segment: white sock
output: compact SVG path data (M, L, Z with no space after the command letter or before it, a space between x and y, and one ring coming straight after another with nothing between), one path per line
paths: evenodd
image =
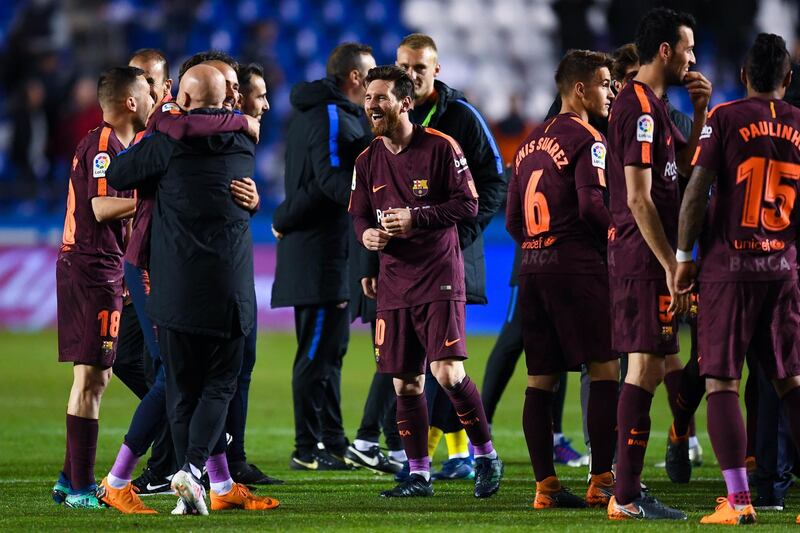
M421 476L425 478L426 481L430 481L430 471L424 470L425 471L410 470L410 475L416 474Z
M462 452L453 454L449 454L448 459L464 458L468 458L469 457L469 453L468 451L466 452Z
M353 442L353 446L359 451L369 451L372 447L379 446L379 442L372 442L359 439L355 439Z
M695 436L690 436L689 439L689 447L695 447L699 446L699 441L697 437Z
M497 458L498 456L497 451L493 449L490 453L486 454L476 454L475 457L476 458L486 457L493 460Z
M564 437L563 433L553 433L553 444L557 446Z
M407 455L404 449L402 450L398 450L390 451L389 453L389 457L395 461L404 462L408 461Z
M128 479L122 479L117 477L110 472L107 477L107 481L109 485L113 488L118 489L122 489L132 480Z
M218 495L222 495L226 494L232 490L233 485L233 481L230 477L223 482L214 482L210 483L211 492L212 491Z

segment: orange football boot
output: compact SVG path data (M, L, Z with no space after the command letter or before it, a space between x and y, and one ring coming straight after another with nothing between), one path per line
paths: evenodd
M732 507L726 497L720 497L716 500L718 504L714 513L702 517L700 523L703 524L743 525L756 523L756 513L752 505L746 505L742 510L737 510Z
M145 505L142 501L130 481L123 489L118 489L111 487L108 482L106 477L101 482L100 488L98 491L98 499L110 506L115 508L125 514L157 514L157 511Z
M253 495L245 485L238 483L234 483L232 489L227 493L223 495L218 494L212 490L210 494L211 506L211 510L216 511L231 509L258 510L266 510L273 509L279 506L279 501L269 497Z
M605 473L591 476L590 483L586 493L585 500L587 506L592 507L606 507L610 499L613 495L615 486L614 477L610 471Z
M582 499L574 495L567 489L563 487L556 476L549 476L542 481L536 483L536 493L535 498L531 506L538 510L553 508L585 508L586 504Z

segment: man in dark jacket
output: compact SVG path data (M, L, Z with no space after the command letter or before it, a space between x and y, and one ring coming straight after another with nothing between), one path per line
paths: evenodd
M467 304L486 304L485 285L485 265L482 233L502 204L505 198L507 178L504 173L504 164L494 139L485 121L476 108L467 101L464 94L435 79L440 71L437 48L433 38L423 34L410 34L403 39L397 48L397 65L406 70L415 84L414 109L409 113L412 122L436 129L454 138L462 148L473 176L479 197L478 217L458 223L459 240L464 260ZM447 438L450 460L445 464L442 472L434 474L434 478L453 478L471 475L471 468L467 468L467 439L447 397L439 393L439 388L434 379L428 379L426 387L431 414L431 433L428 446L434 451L442 433L451 434Z
M349 469L341 459L348 445L343 429L340 402L341 368L349 337L349 318L347 303L350 298L347 263L350 223L347 209L355 159L368 144L370 137L362 118L364 90L363 81L369 69L375 66L370 47L355 43L345 43L335 48L328 59L325 79L296 85L290 97L296 111L288 126L285 177L286 199L276 209L273 220L273 232L278 239L276 272L272 293L272 307L294 306L298 346L293 369L293 391L295 422L295 448L290 461L291 468L316 470ZM321 442L326 449L317 448Z
M131 149L108 177L109 181L124 190L151 183L157 186L157 199L152 221L150 275L152 291L146 310L157 327L166 370L167 405L178 464L184 465L172 478L172 487L180 497L185 513L208 514L200 478L213 447L218 444L241 365L244 339L254 325L254 288L252 238L249 226L250 212L238 206L231 194L231 181L253 176L255 146L253 140L241 133L220 134L177 141L156 132ZM225 79L219 71L207 65L198 65L187 71L182 80L179 101L193 113L206 114L222 113ZM212 508L219 509L245 505L237 500L257 501L262 509L277 506L277 501L251 496L240 484L233 484L229 474L208 460ZM191 83L202 88L190 91Z

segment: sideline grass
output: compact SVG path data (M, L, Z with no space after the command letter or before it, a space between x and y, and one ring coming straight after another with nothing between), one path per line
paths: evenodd
M533 495L533 478L521 429L521 411L525 384L523 360L498 409L494 425L495 443L506 464L506 476L499 495L483 502L471 497L471 482L437 482L434 498L410 501L386 501L377 496L380 490L393 486L393 480L361 471L346 473L300 473L287 469L293 440L290 376L295 343L291 335L263 332L259 338L258 355L251 392L247 439L248 458L271 475L287 480L286 485L258 490L282 500L281 508L267 512L220 512L207 517L172 517L168 513L175 503L173 496L151 497L146 501L162 514L151 517L124 516L112 509L95 512L75 511L54 505L48 493L64 458L64 411L71 374L69 365L56 364L54 331L35 334L0 333L0 407L0 530L42 531L89 530L166 530L183 529L329 531L511 531L536 529L574 531L641 528L650 530L697 529L700 516L713 509L715 497L725 492L705 431L705 403L701 407L697 421L707 465L695 470L691 485L671 485L662 470L650 466L662 460L669 419L665 393L659 392L653 405L653 432L646 462L645 480L659 498L690 513L689 523L610 523L601 510L535 512L527 506ZM354 437L374 367L367 334L355 332L343 367L342 406L348 436ZM102 405L96 474L100 478L107 472L120 445L135 405L134 396L117 380L113 379ZM577 375L571 375L563 424L568 437L582 444ZM481 384L486 359L495 338L474 336L468 340L472 358L466 365L471 375ZM794 490L783 513L760 513L759 530L791 528L800 503ZM559 468L559 475L578 495L585 490L585 469ZM435 464L445 458L442 444Z

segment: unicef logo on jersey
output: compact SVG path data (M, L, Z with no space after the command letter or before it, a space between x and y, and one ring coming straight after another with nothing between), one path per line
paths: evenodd
M637 122L637 141L642 142L653 142L654 138L654 119L648 114L640 116Z

